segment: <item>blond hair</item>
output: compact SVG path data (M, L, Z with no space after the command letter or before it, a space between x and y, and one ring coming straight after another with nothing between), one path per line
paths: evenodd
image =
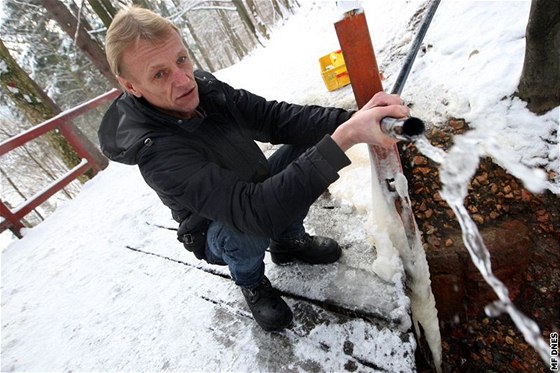
M123 76L123 68L120 64L124 51L135 44L138 40L146 40L154 43L159 42L167 38L172 30L180 34L179 29L168 20L149 10L135 6L131 6L120 10L115 16L106 34L106 56L111 69L114 75L119 76Z

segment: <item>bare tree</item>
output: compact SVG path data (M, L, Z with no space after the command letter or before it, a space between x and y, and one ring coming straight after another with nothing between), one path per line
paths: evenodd
M212 72L216 70L213 63L210 55L207 51L204 44L202 39L198 35L191 22L187 20L185 23L185 25L195 43L196 48L199 50L202 57L209 71Z
M248 5L254 20L255 20L257 28L258 29L260 34L266 39L270 39L270 37L267 26L266 25L263 20L255 3L254 0L246 0L247 4Z
M532 0L531 7L526 33L526 47L524 63L521 79L518 88L518 96L528 103L528 109L538 114L542 114L559 105L560 105L560 0Z
M235 6L240 17L242 21L250 32L261 45L263 45L262 41L260 40L260 36L254 23L249 13L242 0L232 0L232 2Z
M61 1L57 0L41 0L42 5L65 32L73 39L80 50L82 50L94 65L109 82L115 87L119 86L115 76L112 74L104 52L100 46L89 34L87 30Z
M223 9L218 8L217 11L221 21L221 25L224 32L228 37L233 48L236 53L239 61L244 56L248 54L248 50L244 45L240 38L234 30L228 17L226 13Z
M109 0L88 0L88 2L94 11L101 20L105 26L105 27L109 27L112 20L116 14L117 10L112 4Z

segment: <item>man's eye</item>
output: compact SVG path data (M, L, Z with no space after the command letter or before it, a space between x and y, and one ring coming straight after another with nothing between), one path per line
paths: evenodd
M186 56L182 56L178 58L177 62L178 64L182 64L186 62L187 61L187 57Z
M154 74L154 79L160 79L164 76L164 72L163 71L159 71Z

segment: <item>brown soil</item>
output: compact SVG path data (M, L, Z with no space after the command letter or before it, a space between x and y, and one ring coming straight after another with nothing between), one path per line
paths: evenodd
M481 232L508 227L523 226L528 237L528 247L519 247L519 259L509 251L512 271L508 272L507 255L502 273L506 278L499 277L510 288L514 302L520 310L537 322L548 345L551 332L558 332L560 323L560 204L558 197L549 192L539 195L531 195L520 182L488 159L482 159L478 170L471 183L465 205ZM468 278L464 283L466 288L476 285L474 296L471 289L465 289L458 305L451 303L444 289L437 292L436 301L444 317L440 317L443 349L444 372L544 372L549 370L549 362L544 362L532 347L528 345L507 314L491 319L484 314L484 305L497 298L477 297L478 293L491 293L488 286L477 279ZM409 190L418 226L423 234L424 244L430 266L442 258L442 253L457 252L459 266L473 266L463 261L468 256L458 234L458 223L438 192L441 188L436 164L417 152L412 143L400 150L405 175L409 181ZM452 136L468 130L466 123L460 119L451 119L445 129L431 129L426 132L431 143L446 150L452 145ZM433 286L452 289L457 284L445 283L447 276L438 277L432 272ZM419 371L425 370L419 361ZM551 179L557 175L549 174Z

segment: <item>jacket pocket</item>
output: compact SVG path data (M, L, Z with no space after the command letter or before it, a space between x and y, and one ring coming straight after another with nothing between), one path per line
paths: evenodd
M177 239L182 243L186 250L193 253L197 259L201 260L205 260L205 253L207 233L208 227L211 221L205 220L195 228L187 230L186 227L186 221L189 219L185 219L179 226Z

